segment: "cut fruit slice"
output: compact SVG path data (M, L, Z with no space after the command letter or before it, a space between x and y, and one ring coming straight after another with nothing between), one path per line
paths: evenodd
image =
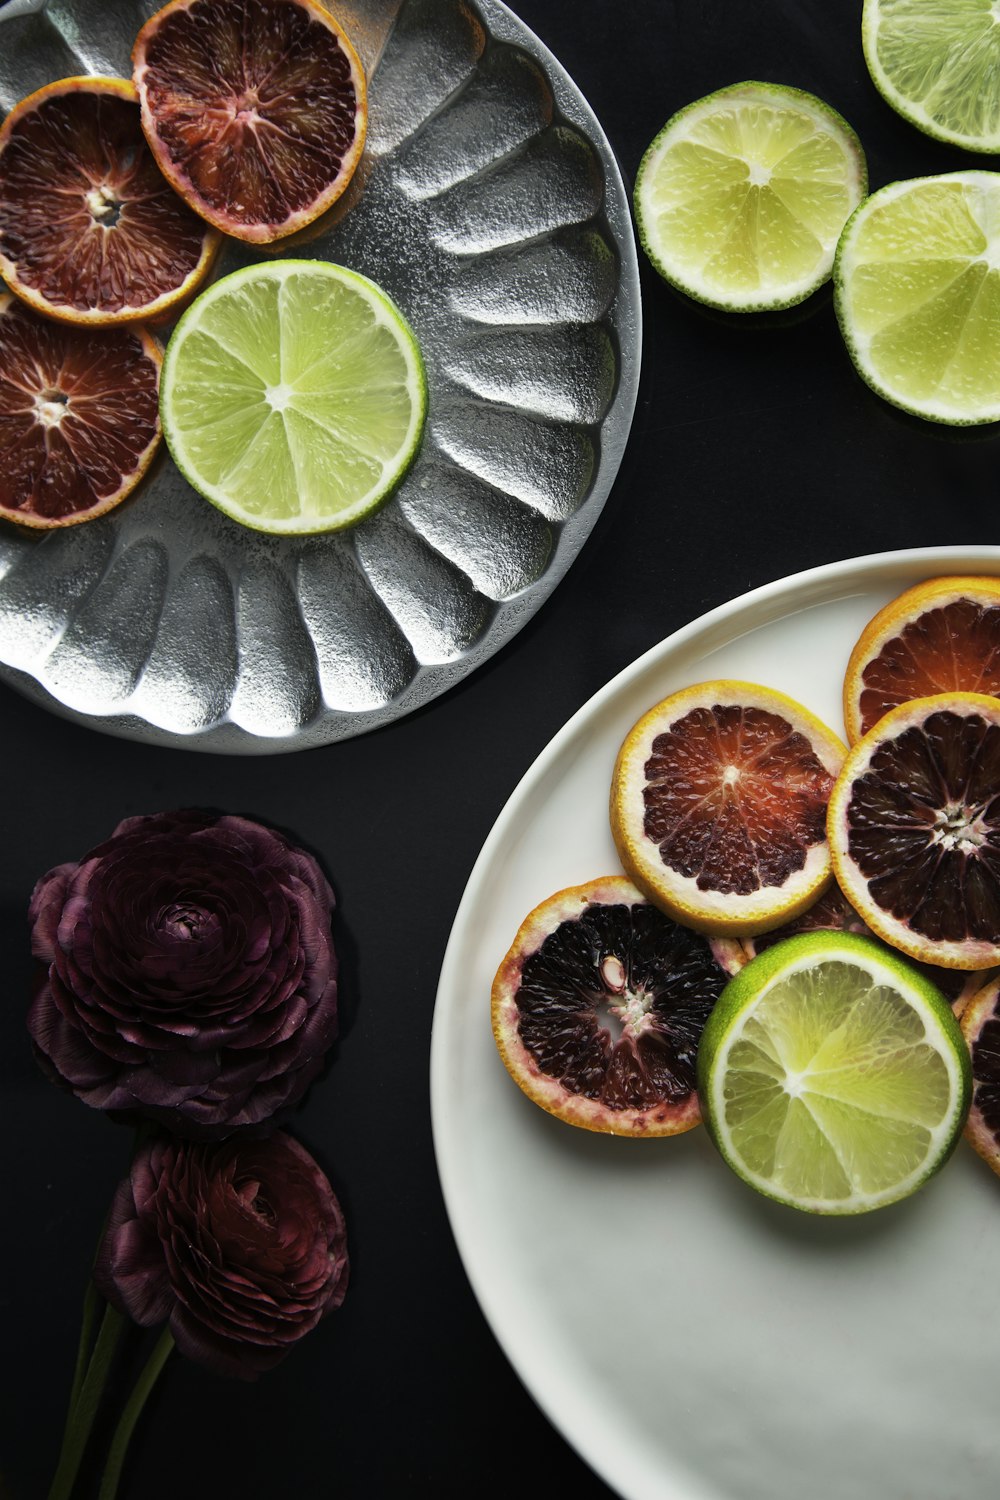
M67 526L99 516L121 502L137 484L151 462L159 441L157 390L162 354L156 341L142 328L75 328L43 318L8 294L0 292L0 517L39 529Z
M192 486L234 520L263 531L298 534L344 528L369 514L391 494L417 453L426 409L426 379L416 339L401 314L374 282L329 262L288 260L249 266L213 284L182 316L168 344L162 379L161 410L165 435L175 461Z
M894 183L873 194L856 210L846 226L837 251L834 274L836 310L842 334L858 373L877 393L896 406L927 419L953 425L974 425L1000 420L1000 173L970 170Z
M862 19L862 38L865 57L873 82L891 107L924 133L973 151L1000 152L1000 18L993 0L865 0Z
M851 653L843 689L845 725L850 743L856 743L890 709L908 700L950 691L968 691L1000 696L1000 577L943 577L920 583L887 604L867 625Z
M944 1164L961 1134L970 1098L971 1068L958 1023L936 989L896 955L868 939L847 933L814 933L791 938L755 958L726 987L704 1030L697 1066L700 1093L710 1133L728 1165L752 1188L789 1206L816 1213L857 1214L885 1206L914 1192Z
M160 319L192 295L209 271L221 238L179 198L160 173L143 136L136 93L130 83L114 78L78 77L49 84L15 106L0 128L0 270L10 289L36 309L54 318L75 323L101 324Z
M769 930L809 906L829 882L831 873L825 833L826 801L846 752L838 738L800 704L768 688L746 682L712 681L693 685L661 701L636 723L619 751L612 782L610 813L613 837L627 875L653 900L679 921L709 934L738 935Z
M594 1131L633 1136L665 1136L687 1131L701 1120L694 1078L695 1057L703 1026L726 980L703 938L671 921L625 879L616 875L558 892L535 908L522 924L497 973L492 990L492 1025L500 1056L514 1080L535 1103L566 1122Z
M888 712L850 752L829 800L828 835L838 884L877 936L914 958L950 968L984 969L1000 963L1000 701L987 695L954 693L916 699Z
M141 28L133 50L133 76L141 101L143 127L161 171L191 207L222 230L246 241L266 243L301 229L328 208L344 191L361 157L367 124L366 83L360 59L334 18L314 0L171 0Z
M710 939L714 955L727 974L734 975L748 962L762 952L789 937L816 931L853 932L867 937L881 946L881 942L862 919L835 884L801 915L765 934L737 939ZM915 968L946 997L955 1015L960 1017L969 1001L989 981L989 972L951 969L914 961Z
M1000 978L995 978L980 991L962 1016L961 1029L971 1056L973 1091L971 1106L965 1129L966 1138L994 1171L1000 1174Z
M737 311L776 309L798 304L830 277L836 245L845 222L868 188L864 154L856 134L836 112L809 93L775 84L745 82L720 90L682 109L665 125L644 154L635 180L634 201L639 237L651 261L664 278L695 299L720 308Z

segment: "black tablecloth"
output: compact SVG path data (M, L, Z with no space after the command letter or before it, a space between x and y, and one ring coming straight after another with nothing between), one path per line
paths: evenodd
M907 418L876 398L854 374L839 335L828 290L801 317L764 325L705 313L669 290L641 258L644 313L643 375L631 438L608 504L571 572L531 622L484 668L428 708L369 736L292 756L234 758L150 747L72 725L1 688L3 998L0 1047L4 1211L0 1270L2 1475L16 1500L44 1494L61 1426L87 1266L111 1192L126 1166L130 1135L42 1080L23 1024L31 972L24 908L38 874L93 847L125 815L193 804L239 812L287 829L320 854L338 895L344 1029L332 1065L294 1119L294 1130L327 1168L348 1214L353 1273L346 1304L277 1369L254 1385L225 1382L175 1357L149 1403L121 1489L124 1497L362 1497L478 1494L483 1486L534 1496L557 1489L582 1500L610 1494L535 1407L480 1314L454 1246L434 1169L427 1061L436 983L450 925L476 854L515 783L561 724L613 674L680 625L749 588L817 564L900 547L996 540L997 438L992 429L969 436ZM860 0L522 0L518 11L578 82L605 128L629 187L645 145L680 105L743 78L790 83L818 94L851 121L867 150L872 185L981 163L924 137L890 111L868 79L860 41ZM594 1320L613 1319L616 1266L608 1266L607 1298ZM650 1295L672 1296L668 1279Z

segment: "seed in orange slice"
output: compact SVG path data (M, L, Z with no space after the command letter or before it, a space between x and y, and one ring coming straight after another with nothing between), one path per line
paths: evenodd
M845 726L850 744L856 743L890 709L905 701L945 692L962 691L1000 695L1000 577L958 576L931 579L912 587L883 607L866 626L852 651L845 676L843 693Z
M38 311L64 321L97 325L161 319L193 293L208 273L221 237L187 206L162 177L142 133L137 95L129 82L115 78L75 77L49 84L16 105L0 128L0 270L9 288Z
M186 201L211 224L242 240L265 244L301 229L330 207L346 188L362 154L367 122L367 94L363 68L353 46L332 16L314 0L171 0L142 26L133 49L133 77L141 100L143 127L161 171Z
M159 440L158 387L162 353L156 341L140 326L100 328L77 327L45 319L6 293L0 292L0 516L28 527L45 528L68 526L101 515L122 501L136 485L151 462Z
M853 933L881 943L835 883L805 912L767 933L738 939L709 939L717 960L731 976L760 953L789 937L816 931L833 931ZM961 1016L969 1001L989 981L989 973L951 969L913 960L914 967L944 995L956 1016Z
M806 708L777 691L752 683L723 680L695 684L663 700L639 719L622 744L613 774L610 807L612 833L626 873L647 896L680 922L707 933L737 936L776 927L810 905L831 880L825 832L826 801L846 751L839 739Z
M913 958L945 967L982 970L1000 963L1000 700L984 694L948 693L917 699L891 709L850 752L829 800L828 833L836 880L854 907L879 937Z
M673 922L622 876L610 876L557 892L527 915L498 971L492 989L492 1026L498 1050L511 1076L533 1101L561 1120L593 1131L632 1136L665 1136L687 1131L701 1119L695 1084L695 1061L702 1030L726 980L701 936Z
M1000 977L996 977L975 996L962 1017L961 1029L971 1055L973 1086L972 1102L964 1132L967 1139L994 1171L1000 1174Z

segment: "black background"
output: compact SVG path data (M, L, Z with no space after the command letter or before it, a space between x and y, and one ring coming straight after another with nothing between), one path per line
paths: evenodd
M852 372L826 290L799 317L765 321L714 316L684 301L641 262L645 342L638 406L624 463L601 519L568 576L524 631L470 679L420 713L365 738L274 759L222 757L137 745L69 724L0 688L2 819L0 1070L2 1193L0 1470L15 1500L44 1495L63 1418L86 1270L108 1201L127 1164L130 1134L42 1081L23 1028L30 976L25 908L34 880L52 865L82 855L126 815L197 803L273 822L318 853L338 893L344 1027L332 1064L292 1124L329 1173L348 1214L353 1279L344 1307L257 1385L224 1382L175 1357L168 1365L139 1430L120 1494L129 1497L467 1495L487 1487L538 1496L554 1485L582 1500L610 1495L536 1409L487 1328L468 1287L450 1232L436 1178L429 1117L428 1048L437 977L453 915L479 847L516 782L561 724L615 672L683 623L749 588L814 565L899 547L997 541L998 440L993 428L967 435L907 418L878 400ZM872 189L901 177L993 164L932 142L891 112L869 81L860 43L861 0L522 0L518 11L573 76L601 119L630 187L644 147L677 107L746 77L793 84L818 94L851 121L867 151ZM610 1267L608 1303L596 1317L615 1317Z

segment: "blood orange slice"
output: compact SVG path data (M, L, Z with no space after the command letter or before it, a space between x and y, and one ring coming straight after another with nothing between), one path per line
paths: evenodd
M768 933L736 940L722 938L710 940L715 958L731 976L760 953L789 937L816 931L833 931L853 933L880 942L835 884L802 914ZM963 972L913 960L915 968L945 996L957 1016L961 1016L970 999L987 983L989 975L981 971Z
M854 907L878 936L912 957L946 967L982 970L1000 963L1000 700L979 693L938 694L905 703L887 713L849 754L829 800L828 832L836 879Z
M852 651L844 681L844 719L849 740L853 745L890 709L907 700L956 690L1000 695L1000 577L957 577L935 578L918 584L891 601L869 622Z
M961 1029L971 1054L973 1085L972 1102L965 1129L966 1138L994 1171L1000 1174L1000 978L995 978L981 990L968 1007L962 1018Z
M44 319L6 293L0 293L0 516L30 527L51 528L79 523L112 509L133 489L150 464L159 440L158 391L161 351L155 340L142 328L78 328Z
M839 739L802 705L771 689L746 682L712 681L687 687L653 707L633 727L620 750L613 775L610 810L612 833L626 872L649 897L679 921L704 932L737 936L778 926L814 901L832 877L825 833L826 801L846 752Z
M191 294L207 274L221 237L184 204L163 178L143 137L136 93L128 81L85 76L49 84L15 106L0 128L0 270L10 289L30 305L52 317L76 323L104 324L161 318Z
M143 128L163 173L187 202L212 224L245 241L267 243L305 227L342 194L362 154L367 122L366 83L358 55L332 16L314 0L171 0L141 28L133 52L133 76L141 100Z
M594 1131L633 1136L662 1136L680 1133L698 1124L701 1117L695 1085L695 1061L702 1029L726 981L703 938L673 922L622 876L612 876L560 891L540 904L526 917L497 973L492 990L492 1025L499 1052L511 1076L535 1103L566 1122Z

